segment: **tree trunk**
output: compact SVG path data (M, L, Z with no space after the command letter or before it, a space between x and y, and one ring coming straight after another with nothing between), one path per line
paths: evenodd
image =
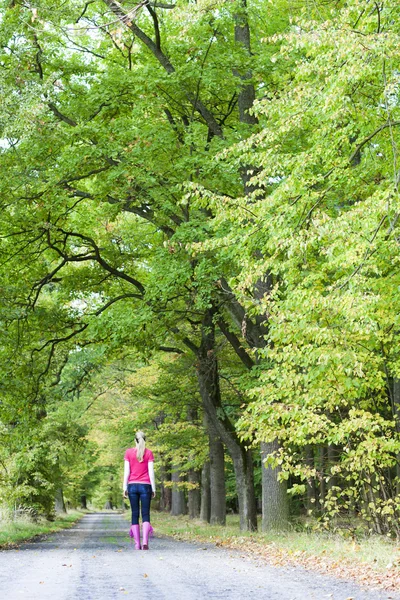
M254 470L253 459L251 450L240 448L240 452L236 453L232 456L236 482L236 490L238 499L240 522L240 529L244 531L257 531L257 518L256 501L254 487Z
M261 443L262 475L262 531L279 530L287 529L289 516L289 502L286 482L278 482L278 475L280 471L280 467L273 468L269 465L265 465L264 461L268 454L275 452L279 449L279 442L276 440L271 443Z
M190 468L188 476L189 483L197 486L194 488L189 488L188 495L188 511L190 519L195 519L199 518L200 512L200 475L199 471Z
M179 483L183 481L183 478L177 468L173 468L171 475L171 480L173 483L171 498L171 516L177 516L186 514L186 508L185 493L183 489L179 487Z
M236 488L238 496L240 520L240 526L242 530L257 530L256 506L254 489L253 468L251 452L246 450L244 446L240 441L231 422L224 413L221 400L217 359L215 352L215 329L213 320L214 310L210 309L205 312L202 327L202 341L197 353L198 359L198 380L203 406L209 422L222 442L226 445L228 451L233 461L236 481Z
M393 415L395 420L397 433L400 431L400 380L397 378L393 378L393 395L392 393L393 401ZM399 495L400 493L400 454L397 454L396 469L396 494Z
M225 475L225 456L224 447L215 429L209 421L208 423L209 441L210 487L211 504L210 505L210 524L226 525L226 498Z
M307 514L309 515L314 514L316 506L317 494L315 482L315 477L310 476L307 482ZM315 469L314 452L313 447L309 445L306 448L306 462L307 466L311 469Z
M87 498L85 494L82 494L80 499L81 509L87 510Z
M200 519L205 522L209 523L211 514L211 501L210 478L210 462L206 461L203 466L201 477L201 498Z
M225 425L218 421L217 412L209 397L207 400L208 403L209 417L214 419L218 432L225 443L233 461L236 483L236 489L238 497L240 521L240 526L241 530L257 530L256 506L254 489L253 468L250 451L246 452L239 443L234 433L226 429ZM204 380L201 384L201 393L203 397L208 396Z
M327 452L328 470L329 479L327 483L327 487L328 491L332 490L332 488L336 486L336 478L332 473L332 467L335 465L336 461L336 450L334 446L335 445L329 444L327 448Z
M61 487L58 487L55 492L55 510L56 514L64 514L67 512L64 500L63 491Z
M164 484L171 481L171 475L165 464L161 463L159 467L159 473L161 482L160 486L160 490L159 511L171 511L171 502L172 492L170 487Z
M318 448L318 468L319 490L319 503L318 508L320 513L322 514L324 510L325 499L326 493L326 483L325 479L326 473L325 474L326 464L326 449L323 445Z

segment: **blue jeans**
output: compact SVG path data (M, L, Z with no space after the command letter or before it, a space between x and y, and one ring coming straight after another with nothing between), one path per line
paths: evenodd
M133 483L128 485L128 495L131 507L132 515L132 525L135 525L139 523L139 507L141 504L142 522L150 522L150 506L152 494L152 489L150 484Z

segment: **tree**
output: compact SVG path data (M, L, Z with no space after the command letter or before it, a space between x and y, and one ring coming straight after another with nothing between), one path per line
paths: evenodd
M325 494L325 516L330 519L344 508L354 507L378 532L397 531L398 497L394 486L398 456L397 416L392 385L398 374L396 296L397 277L393 267L397 260L398 190L397 164L398 110L397 5L393 2L369 11L352 1L312 20L301 18L284 38L283 46L273 58L276 68L293 74L277 97L260 100L254 107L263 129L220 158L232 166L254 164L251 216L247 198L232 199L197 188L199 203L214 212L213 232L225 230L223 240L214 236L196 249L200 252L223 252L226 247L233 248L242 274L228 282L249 314L269 314L268 346L258 352L266 359L263 369L248 378L248 393L254 399L240 425L246 439L266 442L279 438L282 447L273 453L274 465L282 465L281 477L293 476L292 494L305 492L304 482L314 478L326 484L335 476L335 484ZM337 447L340 456L334 464L321 460L310 466L305 459L308 447ZM272 274L270 292L257 301L249 290L263 272Z

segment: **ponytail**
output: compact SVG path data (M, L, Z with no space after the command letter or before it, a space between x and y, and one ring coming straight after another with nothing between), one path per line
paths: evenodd
M137 455L136 453L136 457L139 462L142 462L145 450L145 436L143 432L142 431L138 431L135 436Z

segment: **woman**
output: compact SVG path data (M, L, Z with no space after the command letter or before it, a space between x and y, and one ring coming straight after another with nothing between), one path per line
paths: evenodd
M136 448L130 448L125 452L124 461L124 471L123 492L124 498L129 497L132 514L132 524L130 530L130 537L135 539L135 549L140 550L139 508L141 505L142 521L142 539L143 541L142 550L148 550L148 539L153 530L150 523L150 508L151 498L155 496L154 458L152 452L145 447L145 434L140 431L135 434Z

